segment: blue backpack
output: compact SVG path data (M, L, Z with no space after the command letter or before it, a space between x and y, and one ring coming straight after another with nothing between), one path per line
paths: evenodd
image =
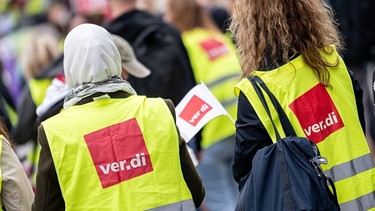
M327 176L323 172L320 166L328 161L325 158L321 157L318 148L315 143L304 137L297 137L289 120L274 96L268 89L260 78L256 77L248 78L252 83L257 93L272 122L272 120L269 109L258 84L266 91L278 112L280 120L287 137L281 138L273 122L272 123L276 134L277 142L258 150L253 160L252 169L248 175L240 181L245 181L240 188L240 195L237 202L236 211L252 210L257 211L281 211L288 210L335 211L340 210L333 181Z

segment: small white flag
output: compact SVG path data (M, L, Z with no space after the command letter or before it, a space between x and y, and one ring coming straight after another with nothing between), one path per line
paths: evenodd
M200 129L208 122L218 116L223 115L227 115L234 123L234 121L225 109L216 98L204 83L201 83L192 88L184 97L181 101L176 107L176 123L179 128L181 135L185 140L188 143Z

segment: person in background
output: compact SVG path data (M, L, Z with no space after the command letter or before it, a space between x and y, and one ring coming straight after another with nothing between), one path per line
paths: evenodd
M197 83L203 82L225 108L230 116L235 119L237 108L237 99L232 90L240 78L241 73L241 69L234 45L229 38L225 36L215 24L207 10L197 3L196 0L167 0L166 9L164 19L176 26L181 32L183 42L188 52L195 78ZM235 128L234 124L228 116L219 116L207 123L201 131L200 140L198 135L194 141L200 142L199 162L197 169L202 178L206 191L206 195L203 205L209 210L233 210L236 203L238 194L237 185L232 177L231 168L233 160L233 152Z
M47 80L45 75L47 75L51 72L49 68L52 62L60 56L61 51L59 48L59 43L61 36L50 24L43 24L39 26L36 26L29 41L22 50L22 66L24 71L24 75L26 83L23 89L18 103L17 104L17 109L18 121L11 133L14 140L17 144L23 144L31 140L35 141L37 136L37 125L35 125L35 120L36 116L35 112L36 108L43 100L45 91L52 79Z
M64 101L64 111L42 122L38 132L38 141L42 145L38 167L35 196L32 210L141 210L157 209L162 210L193 210L200 205L204 197L204 189L200 178L189 156L185 142L180 136L175 121L174 105L170 100L137 95L129 83L121 78L122 71L120 54L110 34L103 28L94 24L80 24L68 33L64 45L64 71L67 83L70 90ZM129 71L132 66L128 65L124 67Z
M212 0L196 0L198 4L199 4L207 10L208 10L209 14L211 15L212 19L217 25L224 34L227 33L227 32L229 25L230 14L228 10L224 4L219 4L218 1ZM222 1L223 3L225 2L223 1Z
M156 1L152 0L137 0L136 5L137 9L144 11L146 11L151 14L158 16L162 16L164 12L165 6L165 1L167 0L160 0Z
M196 85L188 56L181 39L181 37L177 29L169 24L165 23L162 19L146 12L136 9L137 0L108 0L108 4L113 19L104 25L109 32L120 36L130 43L134 50L137 57L141 63L151 70L151 74L147 78L139 79L133 76L129 76L128 81L138 93L150 97L161 97L171 99L176 106L187 92Z
M233 174L236 181L240 183L240 189L251 169L253 157L258 150L276 141L273 127L248 77L257 76L262 79L278 101L288 117L297 136L304 136L316 143L322 156L327 158L328 164L322 166L325 174L334 180L341 211L358 210L371 210L375 208L375 166L365 136L365 126L362 99L362 90L353 73L347 69L345 63L338 53L342 48L342 40L333 16L332 10L326 1L322 0L299 1L235 0L230 29L235 38L243 72L242 79L236 86L235 91L238 96L238 111L236 125L236 137L233 168ZM272 116L278 131L285 135L277 115ZM278 113L275 108L269 106L272 114Z
M0 123L0 135L1 143L0 141L1 173L1 187L0 185L1 195L0 206L2 210L13 211L19 211L21 210L26 211L31 210L31 206L34 199L34 194L31 185L22 165L15 152L12 144L10 135L4 123L1 118Z
M21 60L24 72L25 84L23 87L19 100L16 106L16 111L18 120L11 132L15 144L15 149L33 186L35 185L35 176L38 153L39 153L38 143L36 142L37 136L37 128L38 126L35 121L37 117L35 113L36 109L43 101L45 92L52 80L56 72L60 72L63 70L56 67L56 63L62 61L61 52L59 46L59 42L61 38L61 34L50 24L40 24L42 25L35 26L30 39L22 50L22 60Z

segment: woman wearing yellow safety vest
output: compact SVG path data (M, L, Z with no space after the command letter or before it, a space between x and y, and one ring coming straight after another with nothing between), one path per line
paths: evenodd
M194 74L195 79L197 83L204 82L213 94L224 107L233 120L235 119L237 111L237 97L234 95L233 88L240 79L241 69L234 45L230 38L224 35L213 21L208 11L200 5L194 0L168 0L166 5L165 19L173 24L179 29L182 34L182 39L188 53ZM209 210L231 211L234 209L238 194L237 185L234 180L231 171L231 167L233 159L233 151L235 128L234 124L228 116L219 116L207 123L201 131L201 137L197 136L196 141L200 142L201 151L199 151L200 157L199 163L197 167L198 171L202 178L206 192L206 196L203 204Z
M13 148L8 130L2 120L0 120L0 158L1 162L0 167L0 189L1 195L0 206L0 210L24 210L26 211L31 210L31 206L34 199L34 195L31 184L22 165L15 152Z
M36 182L36 193L32 210L178 210L195 210L201 203L204 197L202 182L188 153L185 142L179 135L175 122L174 106L170 100L166 100L137 95L129 83L121 78L122 71L120 54L110 34L102 27L92 24L81 24L71 30L65 39L64 48L64 71L67 85L71 89L64 102L64 111L42 122L37 134L41 149ZM132 62L128 62L123 68L142 69L138 61L131 57Z
M273 142L274 133L272 125L250 82L246 77L250 75L256 75L261 78L280 103L298 136L306 136L317 144L322 155L328 159L328 165L322 165L324 172L334 180L341 209L346 211L375 210L375 168L365 136L363 116L362 91L353 74L347 69L345 64L338 52L342 47L341 39L334 21L332 11L325 0L294 1L286 0L273 1L265 0L236 0L234 4L233 17L230 28L236 41L243 71L243 78L236 86L235 91L239 97L236 130L235 157L233 167L233 174L237 182L241 183L241 179L251 171L253 157L258 150ZM276 114L272 116L278 131L283 131ZM275 114L275 109L270 106L271 113Z

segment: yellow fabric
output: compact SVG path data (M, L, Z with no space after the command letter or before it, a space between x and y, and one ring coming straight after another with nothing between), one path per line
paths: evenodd
M180 165L178 135L173 117L164 100L159 98L151 99L140 96L132 96L125 99L101 99L82 105L72 106L42 123L47 136L61 189L66 205L66 210L145 210L193 199L183 177ZM129 139L131 137L131 144L124 144L119 153L113 156L131 156L127 151L135 149L134 144L139 138L143 138L153 170L142 175L102 188L102 181L94 165L94 156L102 156L107 159L116 149L115 144L120 144ZM92 155L86 137L96 131L109 128L116 128L110 130L110 134L100 137L103 141L102 148ZM141 131L141 136L135 134L134 130L117 128L113 126L135 119ZM126 136L116 141L119 131L126 131ZM108 171L115 167L111 166ZM107 143L109 137L111 142Z
M372 162L365 167L366 171L357 173L357 167L353 165L355 159L361 159L370 156L370 152L357 114L357 110L353 86L345 64L335 50L331 55L322 52L322 56L329 62L334 64L339 58L339 66L329 69L331 76L330 83L333 88L325 88L337 109L338 114L332 114L331 119L341 117L344 126L332 133L322 141L317 144L322 156L328 158L328 165L322 165L323 170L327 171L332 171L335 175L345 177L340 180L335 182L338 198L340 204L357 200L362 196L374 194L375 186L375 172L374 163ZM304 131L309 131L302 128L297 117L291 109L290 105L298 98L302 96L319 83L311 68L306 65L301 56L277 69L269 71L256 71L254 74L259 76L278 100L291 122L298 136L307 136ZM275 143L275 135L268 116L259 100L251 83L245 78L238 83L235 89L236 96L241 91L246 95L270 136ZM277 118L277 113L268 97L265 99L271 110L273 119L281 136L285 136L279 121ZM319 127L316 125L315 131L323 131L329 126ZM341 166L346 164L345 172L339 172L337 169ZM310 109L310 105L305 107L306 113ZM310 132L315 129L311 126ZM264 96L268 95L263 90ZM320 102L309 102L312 104ZM312 118L313 115L307 118Z
M42 104L43 101L46 95L47 88L49 87L52 81L52 79L47 78L43 79L39 79L33 78L28 81L28 84L31 96L33 101L36 106L37 107ZM31 177L31 181L33 185L36 183L36 172L39 160L40 147L39 143L35 142L36 146L34 148L27 156L27 161L32 165L34 170L33 171L30 176Z
M52 82L53 79L48 78L42 79L31 78L28 82L29 87L31 96L33 101L36 106L37 107L42 104L43 101L46 95L46 92L48 88ZM27 155L27 159L33 167L33 169L35 169L32 173L32 175L30 175L32 184L36 184L36 172L39 160L40 147L39 143L35 142L36 146L35 146L33 151L32 151Z
M46 93L47 88L48 88L52 81L52 79L30 79L28 83L29 85L31 96L36 106L38 106L42 103Z
M46 7L47 2L44 0L30 0L26 2L24 10L25 14L30 15L37 15L43 13L43 11Z
M0 4L0 13L5 13L7 9L8 5L8 2L5 1L1 1Z
M11 125L14 126L17 124L18 120L18 116L16 111L4 100L3 101L4 107L8 115Z
M237 102L236 97L233 92L233 88L240 79L241 69L234 45L230 39L221 33L209 31L201 28L197 28L193 30L182 33L183 42L187 50L192 66L195 77L196 83L204 82L213 94L224 107L232 118L235 120L237 111ZM207 123L202 130L202 138L201 142L202 148L206 148L217 142L235 134L235 127L233 122L226 116L219 116ZM210 58L208 52L210 47L203 47L204 43L210 43L210 42L222 47L216 48L212 47L213 50ZM215 55L220 55L216 57Z

